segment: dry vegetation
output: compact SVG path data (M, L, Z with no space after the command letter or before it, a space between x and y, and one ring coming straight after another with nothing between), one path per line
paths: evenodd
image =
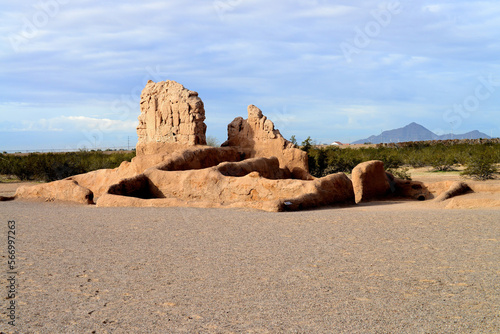
M500 142L496 140L467 140L461 141L457 140L441 141L412 142L393 144L381 144L374 146L366 146L355 148L340 148L336 146L317 147L310 138L302 142L301 148L309 154L309 167L311 174L318 177L337 172L343 172L350 173L355 166L363 161L380 160L384 162L385 167L392 170L399 177L406 178L407 167L415 168L429 166L435 171L451 171L463 166L463 175L482 180L494 178L500 162Z
M460 170L462 175L481 180L491 179L497 175L500 162L500 144L499 140L434 141L391 144L367 145L356 147L318 146L309 138L302 142L301 149L308 153L309 161L309 168L312 175L319 177L338 172L350 173L355 166L362 162L372 160L380 160L384 162L386 168L396 176L402 178L409 178L409 168L417 168L427 166L432 167L433 171L439 172ZM135 152L80 151L67 153L34 153L22 155L8 154L0 154L0 175L4 175L0 182L11 182L16 180L29 181L34 180L48 182L99 169L118 167L122 161L129 161L135 156Z
M7 154L0 154L0 175L4 175L0 182L3 182L14 179L13 176L22 181L29 181L34 180L47 182L62 179L74 175L88 172L99 169L108 168L114 168L119 166L122 161L129 161L135 156L135 152L116 152L94 151L81 151L79 152L55 153L33 153L25 155Z

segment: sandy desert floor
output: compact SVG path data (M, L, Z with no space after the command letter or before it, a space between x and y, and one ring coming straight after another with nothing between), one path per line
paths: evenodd
M420 202L374 202L348 207L335 207L309 211L277 213L231 209L166 208L102 208L59 202L17 200L0 203L1 277L7 279L7 220L15 220L17 265L16 326L7 325L7 287L0 291L2 301L0 331L10 333L500 333L500 209L465 209L447 210ZM6 197L12 190L3 188Z

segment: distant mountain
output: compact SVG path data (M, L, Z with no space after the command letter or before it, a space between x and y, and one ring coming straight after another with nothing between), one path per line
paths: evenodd
M489 136L476 130L463 134L450 134L438 135L418 124L414 122L404 127L387 131L383 131L380 135L373 135L365 139L362 139L354 142L351 144L361 144L369 142L374 144L383 143L397 142L420 141L436 140L457 139L477 139L482 138L489 139Z

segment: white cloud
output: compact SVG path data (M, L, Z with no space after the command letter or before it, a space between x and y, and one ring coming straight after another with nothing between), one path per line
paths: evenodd
M67 123L73 125L77 128L82 129L91 129L89 130L97 129L101 130L105 132L131 131L135 131L139 121L132 121L128 120L124 121L120 120L114 120L103 118L103 119L87 117L83 116L72 116L66 117L62 116L60 119L62 124Z
M404 112L414 105L423 110L436 110L438 106L450 104L476 83L475 78L482 73L499 73L498 58L500 47L498 40L500 6L494 1L466 1L402 2L402 11L353 57L352 63L347 63L339 48L341 41L353 41L356 27L363 28L375 19L371 13L385 3L368 1L329 3L325 0L299 0L267 2L260 0L219 0L227 6L216 8L213 1L194 0L188 4L174 1L144 1L139 4L128 0L116 3L93 0L69 1L16 54L7 43L0 51L0 112L3 121L19 129L59 132L69 129L76 131L104 128L108 131L135 131L136 121L121 120L113 105L118 100L133 119L139 114L138 96L147 79L159 80L172 79L199 93L206 104L207 114L222 122L220 138L225 136L225 125L236 116L245 115L247 104L254 103L270 115L275 109L290 133L299 133L301 125L309 133L335 126L338 131L348 132L350 128L378 127L406 116ZM3 5L0 15L0 35L7 37L22 30L23 18L30 19L38 9L24 2L10 2ZM387 106L395 101L405 107L401 114ZM153 78L147 68L161 68L161 73ZM498 116L493 115L483 123L498 122ZM284 116L278 112L286 105L290 113Z
M299 12L295 14L296 17L301 18L310 18L329 17L333 18L337 17L341 17L354 12L357 8L352 6L336 5L329 5L325 6L315 6L305 10Z
M383 57L381 60L384 65L394 65L392 64L397 63L399 64L405 57L404 55L398 54L388 54L388 55Z
M108 132L135 132L138 122L136 121L124 120L126 121L101 118L95 118L83 116L62 116L48 119L42 118L35 121L22 121L20 126L15 126L8 129L11 131L46 131L50 132L69 131L101 131L105 133Z
M438 13L442 11L443 7L444 6L437 4L433 4L435 5L429 5L423 6L423 10L426 11L433 13Z
M402 63L406 66L414 66L424 64L430 62L430 59L426 57L414 56L412 56L410 57Z

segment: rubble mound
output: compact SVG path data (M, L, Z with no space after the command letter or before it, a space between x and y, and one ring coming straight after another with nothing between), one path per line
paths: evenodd
M39 185L29 187L27 186L20 187L16 192L16 197L25 198L42 198L47 201L59 200L76 202L84 204L93 204L93 193L87 188L80 186L76 181L65 179L61 180Z
M245 207L273 211L296 210L338 203L353 203L352 182L342 173L332 175L311 181L299 180L286 178L286 173L279 166L279 160L275 157L252 158L237 162L223 162L216 166L202 169L176 170L163 170L156 168L152 168L139 175L132 178L123 180L119 183L110 187L107 193L99 198L97 202L97 206L185 206L208 207Z

